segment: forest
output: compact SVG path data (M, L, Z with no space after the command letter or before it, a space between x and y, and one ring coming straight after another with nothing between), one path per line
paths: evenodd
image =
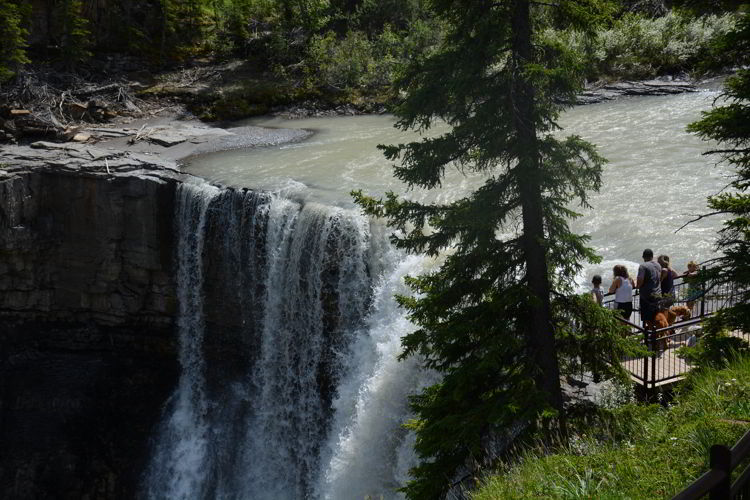
M4 42L0 52L0 85L8 85L16 73L46 67L58 72L74 72L92 79L111 78L134 73L152 73L167 69L239 60L246 62L242 77L261 82L284 82L273 92L263 85L246 89L237 99L275 102L334 95L349 101L359 96L386 100L395 78L408 62L434 52L446 33L446 22L435 15L428 0L110 0L0 0L0 25ZM674 9L664 0L625 0L621 2L603 2L610 10L609 21L601 26L597 40L549 24L548 34L576 50L585 61L588 80L649 77L717 71L732 65L733 60L717 48L715 40L732 27L732 16L725 13L697 15L693 11ZM209 113L205 116L237 118L264 111L267 107L240 106L240 110ZM263 94L249 99L247 93Z

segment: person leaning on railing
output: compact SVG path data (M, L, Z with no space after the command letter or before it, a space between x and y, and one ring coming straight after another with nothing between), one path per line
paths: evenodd
M696 300L701 296L702 292L696 280L700 266L696 261L692 260L687 264L687 272L683 275L688 284L688 288L686 302L687 307L694 313L693 308Z
M661 273L660 277L661 283L661 293L664 297L668 296L674 299L675 298L674 289L674 279L679 277L679 275L670 265L670 257L666 255L661 255L656 259L661 268Z
M625 320L629 320L633 310L633 298L632 300L633 289L635 284L628 274L627 268L623 265L615 265L613 269L613 280L607 293L615 293L615 303L616 309L620 311Z

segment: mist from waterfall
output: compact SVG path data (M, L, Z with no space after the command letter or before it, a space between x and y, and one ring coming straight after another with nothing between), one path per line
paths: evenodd
M402 425L408 413L407 396L423 383L415 362L399 362L400 338L412 327L395 303L393 293L404 292L403 275L420 271L424 259L403 257L389 245L385 229L352 210L243 190L219 190L206 184L185 184L179 187L177 202L179 321L181 376L176 390L165 408L143 484L143 499L343 499L371 497L396 498L409 466L413 465L412 442ZM222 335L246 351L228 361L208 354L215 335Z

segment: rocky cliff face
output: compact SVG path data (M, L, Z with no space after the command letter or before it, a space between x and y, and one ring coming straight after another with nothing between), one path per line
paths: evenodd
M88 148L70 151L16 148L13 154L0 151L0 450L0 490L7 499L72 498L133 498L148 450L148 438L178 377L175 317L177 306L174 273L174 195L179 173L141 158Z
M105 325L133 324L170 325L176 309L175 288L172 271L174 182L134 175L110 178L64 174L41 170L14 176L0 183L0 256L0 314L17 318L85 322L91 321Z

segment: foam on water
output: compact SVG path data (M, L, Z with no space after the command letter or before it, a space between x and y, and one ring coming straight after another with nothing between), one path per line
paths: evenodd
M717 90L703 90L698 92L667 96L623 98L615 101L572 108L560 117L561 135L579 135L597 145L601 154L610 161L604 167L602 191L591 195L592 210L581 210L583 217L572 223L573 230L591 236L591 245L609 264L588 266L578 280L586 287L594 273L602 274L605 287L611 282L611 263L638 263L644 248L651 247L656 254L670 254L674 268L682 272L689 260L704 260L712 256L716 233L722 224L718 218L707 219L691 224L675 234L676 230L696 214L707 212L706 197L724 189L728 181L726 165L715 165L715 159L701 154L712 146L685 131L687 124L699 118L701 111L709 109L718 95ZM303 196L329 204L351 207L351 189L363 189L365 193L380 197L387 191L405 192L404 186L393 178L391 166L376 147L380 143L397 143L417 139L418 135L393 129L394 118L389 116L358 116L334 118L317 118L289 121L278 118L254 120L252 124L279 127L307 128L316 131L313 141L298 143L285 149L277 148L222 152L195 159L188 167L189 172L232 185L263 187L269 177L294 179L310 188ZM482 180L465 176L448 168L442 189L430 192L415 190L405 193L409 198L425 201L450 201L476 189ZM446 129L438 123L428 134L439 133Z
M216 153L193 160L188 171L225 184L276 190L276 194L216 190L209 186L185 185L178 194L181 378L160 427L143 490L145 498L302 499L400 498L395 489L406 482L408 468L414 464L413 437L401 428L409 414L406 397L435 378L419 369L417 360L397 361L402 336L414 329L395 302L394 293L404 293L403 276L428 270L435 262L397 252L387 243L387 230L353 210L348 191L360 188L378 197L388 190L403 191L375 144L401 142L416 137L393 130L391 116L365 116L292 122L264 121L259 124L303 127L317 130L311 141L273 148ZM593 208L572 224L575 231L587 234L603 261L584 270L577 283L586 289L593 274L602 274L608 287L613 264L624 263L634 275L644 247L670 255L678 271L689 260L710 257L719 221L702 221L674 234L691 215L705 210L705 197L724 188L726 171L700 155L708 146L683 130L717 96L713 91L675 96L630 99L572 109L560 119L566 133L576 133L594 142L611 162L605 167L603 192L591 196ZM204 266L220 261L228 278L227 303L237 302L243 340L250 340L240 368L204 359L203 343L211 337L203 315ZM447 201L464 195L482 182L450 170L441 192L411 191L408 196L425 201ZM221 383L207 383L207 376L219 379Z

